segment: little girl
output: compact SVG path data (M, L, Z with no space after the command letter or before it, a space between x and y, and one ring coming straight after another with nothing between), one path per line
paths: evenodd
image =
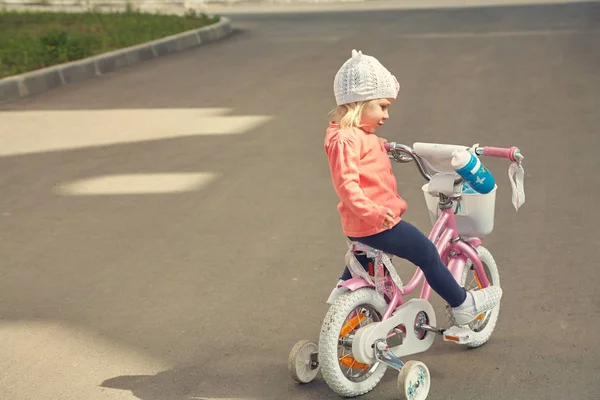
M375 58L353 50L351 58L345 62L336 74L333 84L337 107L332 113L325 139L325 151L328 158L334 188L341 201L338 206L344 233L349 239L408 260L420 268L432 289L442 297L453 309L455 319L459 325L468 324L480 314L492 309L499 303L503 292L499 287L493 286L480 290L466 292L455 280L442 261L434 245L422 232L401 218L408 205L397 193L397 184L388 155L384 147L385 140L375 135L376 130L382 126L389 117L388 111L399 91L399 85L395 77ZM344 289L335 287L327 302L331 304ZM352 277L347 266L338 284ZM356 256L365 268L368 260L365 256Z

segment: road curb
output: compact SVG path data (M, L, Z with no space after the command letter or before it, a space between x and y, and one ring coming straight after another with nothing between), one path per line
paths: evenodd
M224 38L232 33L231 22L229 18L221 16L219 23L201 28L188 31L152 41L75 61L61 64L17 75L0 79L0 104L11 102L26 97L39 94L73 83L110 73L126 67L138 64L142 62L183 51Z

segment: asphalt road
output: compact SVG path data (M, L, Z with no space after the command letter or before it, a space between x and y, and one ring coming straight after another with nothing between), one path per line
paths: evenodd
M353 47L378 58L397 76L402 88L381 136L407 144L419 141L520 147L525 157L526 203L517 213L511 205L506 161L485 160L499 184L495 230L485 241L500 267L504 295L499 323L491 341L481 348L469 351L438 340L428 352L410 357L427 363L433 378L430 400L600 399L599 212L595 211L600 179L600 4L344 13L231 15L237 31L231 38L2 107L0 114L0 398L4 400L55 399L131 399L154 400L213 399L338 399L319 376L310 385L298 386L287 375L287 356L298 339L316 340L327 307L325 301L343 266L344 244L322 144L329 110L334 106L331 80ZM411 164L394 166L401 194L410 204L405 218L423 230L431 228L417 171ZM390 369L380 385L364 399L397 399L396 374ZM399 262L402 277L412 276L413 266ZM443 320L441 301L432 299L439 319Z

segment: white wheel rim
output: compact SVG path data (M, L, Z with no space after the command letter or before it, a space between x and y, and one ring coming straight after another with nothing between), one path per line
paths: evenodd
M316 376L318 372L318 368L311 369L311 354L317 351L317 346L313 343L307 343L300 349L296 358L295 363L295 369L298 377L301 381L305 382L309 382L313 380Z
M429 372L425 365L421 363L418 363L410 368L406 376L404 383L405 397L409 400L424 400L428 395L430 384L430 379Z
M372 375L379 364L378 362L368 366L366 369L352 369L352 366L345 365L341 360L347 357L355 360L351 350L347 349L342 345L338 345L338 359L340 368L346 378L354 383L363 381ZM356 308L349 314L344 322L344 325L346 323L355 316L359 314L365 315L365 320L361 321L359 325L351 332L355 333L359 329L373 322L377 322L381 320L381 317L377 310L371 305L364 304Z

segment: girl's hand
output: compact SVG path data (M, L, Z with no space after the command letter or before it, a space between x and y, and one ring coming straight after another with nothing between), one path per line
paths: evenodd
M389 229L393 227L395 223L395 217L392 212L393 211L388 210L384 218L384 220L382 226L385 229Z
M388 140L387 139L380 137L378 137L382 145L386 145L384 144L388 142Z

